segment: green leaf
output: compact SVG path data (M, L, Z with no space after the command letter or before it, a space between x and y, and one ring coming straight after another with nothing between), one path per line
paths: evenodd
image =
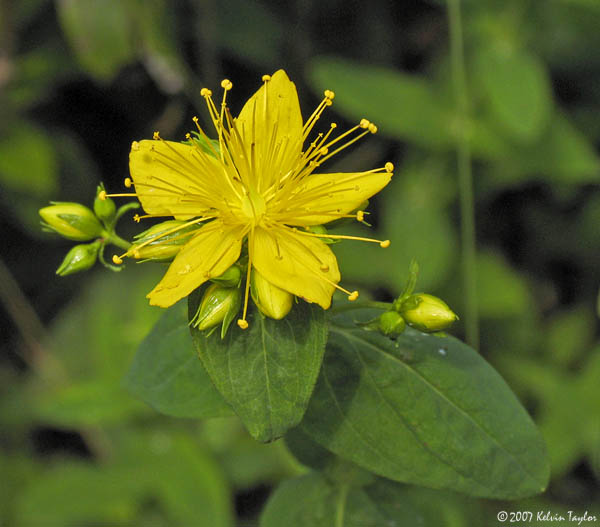
M121 0L117 2L110 2L110 6L103 0L61 0L56 3L59 21L67 39L79 62L90 74L100 80L110 80L121 68L135 57L134 34L132 23L136 8L141 9L129 0Z
M538 179L543 178L552 182L577 184L596 183L600 177L600 162L594 148L583 134L577 130L566 116L558 112L553 115L550 124L539 138L530 144L514 145L508 155L494 165L491 169L490 179L493 184L520 181L527 178Z
M474 72L477 80L481 85L493 119L518 141L529 142L537 138L547 125L553 108L550 81L545 67L539 59L523 50L515 50L511 52L499 51L497 47L490 47L479 49L475 63Z
M267 7L260 2L247 2L243 0L222 0L215 11L217 26L214 33L221 47L231 52L245 61L268 68L269 74L273 65L281 62L281 51L284 47L286 35L282 21L278 19L274 10Z
M134 416L147 413L143 405L138 401L134 399L118 385L109 381L100 380L82 382L64 386L45 394L42 400L36 406L36 416L44 422L64 427L73 427L101 425L109 425L126 421Z
M135 18L141 41L141 48L139 52L148 72L153 78L162 91L169 94L175 94L183 89L185 81L185 73L186 67L180 55L177 44L176 10L172 9L167 0L143 0L143 7L139 4Z
M177 417L204 418L231 415L232 411L213 385L194 350L186 315L185 302L180 302L167 310L149 334L140 345L124 381L125 387L132 393L160 412Z
M481 317L496 319L505 317L516 316L536 311L531 292L525 279L505 261L501 255L493 252L484 252L477 255L477 287L479 311Z
M286 481L278 487L270 498L261 516L260 527L279 527L286 524L295 527L378 527L387 525L431 527L448 526L468 526L476 523L469 523L467 516L473 516L473 511L466 508L464 501L444 493L409 487L379 478L372 484L362 487L356 487L330 480L320 473L311 473L300 477ZM472 510L474 504L469 504Z
M395 342L377 333L357 328L353 320L359 316L346 314L335 318L331 327L328 349L314 394L302 424L303 430L317 442L344 458L387 478L435 488L447 488L477 496L496 498L517 498L543 492L548 480L548 464L542 439L527 413L502 379L475 351L453 337L442 338L407 329ZM364 312L362 319L369 319Z
M195 526L228 527L232 525L232 507L229 486L219 465L213 457L206 445L200 442L187 431L169 431L164 428L160 430L151 430L140 433L132 433L123 438L116 453L115 465L132 479L143 485L145 496L157 500L168 519L164 524L170 526ZM139 522L131 522L131 525L143 525Z
M249 328L241 331L237 326L230 328L224 340L216 332L208 336L192 327L193 342L210 377L225 399L232 407L255 439L265 442L280 438L288 429L298 424L302 418L319 372L327 337L327 329L324 312L320 307L300 301L284 319L279 321L263 317L255 308L251 308L248 316ZM194 317L202 294L198 291L189 297L189 316Z
M68 527L76 525L147 525L139 516L154 508L162 521L151 524L166 525L228 527L232 525L232 513L228 486L218 465L208 452L186 434L150 431L139 433L126 433L122 430L107 444L115 449L106 463L61 462L34 477L16 500L15 524L23 527L36 526Z
M292 454L299 462L308 467L318 470L322 470L331 462L334 457L332 453L314 441L303 431L301 427L296 427L288 432L284 437L285 445Z
M58 167L55 153L51 142L44 131L33 125L24 121L21 121L10 128L10 132L0 136L0 183L5 189L23 194L32 194L38 200L49 199L57 190Z
M88 521L101 522L105 524L132 524L135 518L138 506L136 502L141 492L140 483L137 479L127 476L126 472L111 467L103 469L88 463L67 462L54 467L35 478L19 497L16 504L16 525L47 525L58 526L81 525Z

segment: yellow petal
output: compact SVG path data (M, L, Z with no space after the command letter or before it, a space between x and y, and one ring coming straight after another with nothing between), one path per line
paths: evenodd
M305 178L299 189L285 205L290 218L281 218L283 222L290 225L306 226L324 224L334 220L357 209L363 202L378 192L389 183L392 174L387 172L377 173L343 173L313 174ZM282 210L280 214L285 215L286 210Z
M261 182L254 182L260 188L265 188L288 172L298 160L302 149L303 124L296 87L283 70L278 70L246 103L235 122L249 156L254 155L255 177L260 178ZM249 151L253 148L254 152Z
M253 259L252 263L265 279L282 289L303 298L309 302L315 302L325 309L329 308L332 295L335 289L333 284L339 282L340 278L336 257L326 244L317 239L281 228L273 228L268 231L261 228L256 228L252 239Z
M222 178L226 177L223 166L217 159L202 152L193 146L175 142L156 140L144 140L133 143L130 155L130 171L138 197L145 211L149 214L174 216L178 219L185 219L202 215L203 211L221 204L226 197L230 202L235 199Z
M201 228L198 233L186 244L173 261L164 277L159 283L147 296L150 300L150 304L162 307L168 307L189 294L211 277L218 276L227 270L239 257L245 228L241 226L226 226L220 221L216 220Z

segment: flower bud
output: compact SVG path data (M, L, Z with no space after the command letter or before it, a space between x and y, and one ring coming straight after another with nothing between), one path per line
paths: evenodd
M432 295L420 293L409 296L402 304L399 311L407 324L421 331L428 332L434 332L441 331L447 328L454 322L458 320L458 316L454 313L444 301Z
M89 208L77 203L71 203L57 202L47 207L40 209L39 214L43 220L42 225L47 229L55 232L66 238L78 241L87 241L99 236L103 233L103 228L98 219Z
M251 277L251 286L252 298L259 309L264 315L277 320L284 318L292 308L293 296L292 294L276 286L267 280L254 268Z
M128 254L136 259L140 259L156 261L169 261L173 259L190 238L199 228L195 225L179 228L187 222L175 220L169 220L156 225L150 228L136 236L136 240L129 249Z
M59 276L64 276L87 270L95 264L100 246L100 242L95 242L88 244L82 244L74 246L67 254L56 272Z
M383 334L387 336L394 337L400 335L404 330L406 326L406 322L405 321L400 314L395 311L387 311L380 316L378 320L378 328Z
M104 191L104 185L100 184L97 188L96 198L95 198L93 207L95 213L98 218L107 223L113 222L116 214L116 207L115 203L111 198L107 197L101 199L97 196L99 196L100 192Z
M211 278L211 282L217 283L224 287L237 287L241 280L242 275L240 267L236 265L233 265L226 270L223 274L217 277Z
M223 322L222 338L229 325L236 315L239 310L241 303L241 290L238 288L231 288L223 287L218 284L211 284L207 289L201 301L200 306L196 315L192 321L193 326L202 331L209 329Z

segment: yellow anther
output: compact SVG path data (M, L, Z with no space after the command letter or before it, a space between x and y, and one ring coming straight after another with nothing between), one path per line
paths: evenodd
M246 320L242 319L238 319L237 321L237 325L243 330L247 329L248 327L248 323Z
M212 95L212 91L210 89L206 88L202 88L200 92L200 95L203 97L207 98L211 96ZM194 118L194 120L197 120L197 118Z
M384 248L388 248L389 247L391 243L390 240L385 240L381 242L380 243L380 247Z
M324 103L326 107L327 106L331 106L333 103L331 99L326 99Z
M112 260L114 264L119 265L123 263L123 259L116 255L113 255Z
M320 266L320 270L324 272L328 272L330 268L328 265L324 264Z
M335 94L333 91L329 90L325 90L324 93L324 95L327 99L332 100L334 99L335 95Z
M225 79L221 81L221 86L223 89L227 91L232 89L233 85L231 81L229 79Z
M320 149L319 154L325 156L329 152L328 148L324 147Z
M107 194L105 190L101 190L98 195L98 198L101 200L106 200L107 198Z
M155 140L159 140L160 138L159 132L157 131L156 130L153 134L153 139Z
M190 133L186 133L185 137L186 137L187 140L190 140L191 139L191 135Z
M141 219L140 215L139 214L135 214L133 218L135 222L139 223Z
M333 130L334 129L337 127L337 124L335 123L331 123L330 126Z
M359 292L358 291L354 291L348 296L348 300L350 301L354 301L357 300L359 296Z
M376 133L378 129L376 125L372 123L370 123L368 127L368 130L373 134L375 134Z
M269 75L263 75L262 77L262 81L265 82L267 82L271 80L271 76Z
M358 212L357 210L356 217L357 221L362 222L364 221L364 211L360 210Z
M198 123L199 120L197 116L194 116L192 119L194 123Z
M364 129L367 129L371 123L366 119L361 119L359 126Z
M138 142L137 141L133 141L131 145L131 149L135 151L138 151L140 147Z
M394 168L394 167L393 163L389 162L388 161L385 165L385 170L389 173L393 172Z
M124 183L125 187L129 188L131 187L133 183L131 179L131 178L127 177L129 178L125 178Z

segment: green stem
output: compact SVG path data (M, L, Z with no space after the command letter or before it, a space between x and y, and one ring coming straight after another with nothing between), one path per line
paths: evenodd
M108 233L107 237L106 235L106 240L110 243L116 246L125 250L128 250L131 246L132 244L119 236L115 233L114 232L112 233Z
M470 143L467 130L469 119L469 102L466 77L460 0L447 0L450 37L450 51L452 72L459 122L457 141L456 145L461 215L461 238L462 242L461 255L462 278L465 297L465 325L466 341L477 350L479 346L479 331L477 297L475 220L474 199Z

